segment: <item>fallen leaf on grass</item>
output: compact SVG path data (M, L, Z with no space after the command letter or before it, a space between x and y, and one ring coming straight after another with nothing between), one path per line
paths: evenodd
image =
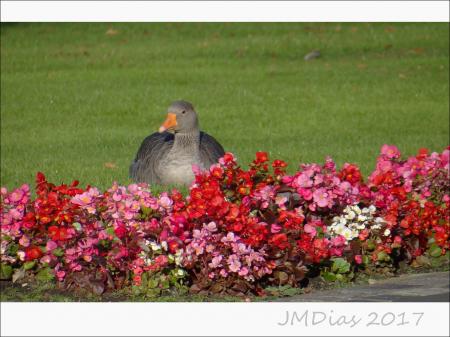
M384 31L388 33L391 33L396 31L396 28L392 26L389 26L385 27Z
M418 55L423 53L425 51L424 48L418 47L416 48L414 48L410 50L410 52Z
M109 36L113 36L118 34L119 32L120 31L113 29L112 27L108 29L105 34Z
M115 163L111 162L105 162L104 165L104 167L109 169L113 169L117 168L117 165Z

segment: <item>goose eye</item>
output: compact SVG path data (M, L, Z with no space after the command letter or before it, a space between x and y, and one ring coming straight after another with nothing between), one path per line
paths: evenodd
M184 110L183 109L182 114L185 114L187 112Z

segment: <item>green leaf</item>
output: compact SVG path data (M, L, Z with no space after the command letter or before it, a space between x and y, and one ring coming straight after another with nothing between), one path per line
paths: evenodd
M0 279L3 280L7 280L11 279L13 270L12 266L4 264L1 264L0 267Z
M433 257L438 257L442 255L442 249L436 244L434 243L430 246L429 251L429 255Z
M36 264L36 261L27 261L29 262L25 262L23 266L24 268L24 270L29 270L33 268Z
M49 268L42 268L36 275L36 277L38 281L45 282L51 281L54 279L54 275L51 269Z
M162 281L161 284L161 288L164 289L169 289L170 287L170 281L167 279L166 279Z
M349 272L351 264L344 259L342 258L334 258L336 259L332 259L333 263L332 267L332 271L335 273L343 274Z
M379 262L385 261L389 261L390 259L389 255L385 252L384 251L380 251L379 253L378 251L377 257L377 261L381 261Z
M8 255L13 256L15 256L16 255L19 248L19 245L15 244L11 244L8 249Z
M80 232L82 229L81 224L77 222L75 222L72 224L75 229Z
M148 288L153 289L153 288L157 288L159 283L157 279L151 278L148 282Z
M336 275L334 273L328 272L323 272L322 276L325 280L325 281L329 282L333 282L336 281Z
M64 255L64 252L62 248L57 248L52 251L52 252L54 256L60 257Z
M107 228L106 229L106 233L109 235L115 236L114 228L113 227L109 227Z
M362 258L362 260L363 264L368 265L370 261L369 257L366 255L365 254Z

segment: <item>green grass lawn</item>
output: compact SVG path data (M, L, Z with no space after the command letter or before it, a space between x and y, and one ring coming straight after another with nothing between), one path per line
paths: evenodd
M128 166L143 138L158 129L172 100L181 99L192 101L199 112L201 128L216 137L228 151L234 152L242 164L247 164L258 150L268 151L271 156L289 161L291 172L302 162L321 162L329 154L340 164L346 161L358 163L366 175L373 169L380 146L385 143L396 144L405 155L413 155L421 146L440 152L449 142L449 23L309 24L274 23L266 24L227 23L219 24L184 23L150 24L47 23L43 24L1 24L1 185L11 188L26 182L33 184L36 171L42 171L55 183L79 179L82 185L89 184L105 188L113 182L128 183ZM322 58L306 62L302 57L313 49L321 50Z

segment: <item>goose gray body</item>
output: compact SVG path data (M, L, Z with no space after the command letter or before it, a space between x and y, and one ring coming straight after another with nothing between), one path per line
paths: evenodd
M215 138L199 130L197 116L191 104L183 101L176 101L169 108L168 118L161 128L159 133L154 133L144 139L130 167L129 173L131 178L136 182L145 182L151 184L159 184L166 185L170 184L181 185L189 185L194 179L194 175L192 169L192 165L196 165L203 170L208 168L224 155L224 149ZM167 132L166 129L172 129L174 133Z

